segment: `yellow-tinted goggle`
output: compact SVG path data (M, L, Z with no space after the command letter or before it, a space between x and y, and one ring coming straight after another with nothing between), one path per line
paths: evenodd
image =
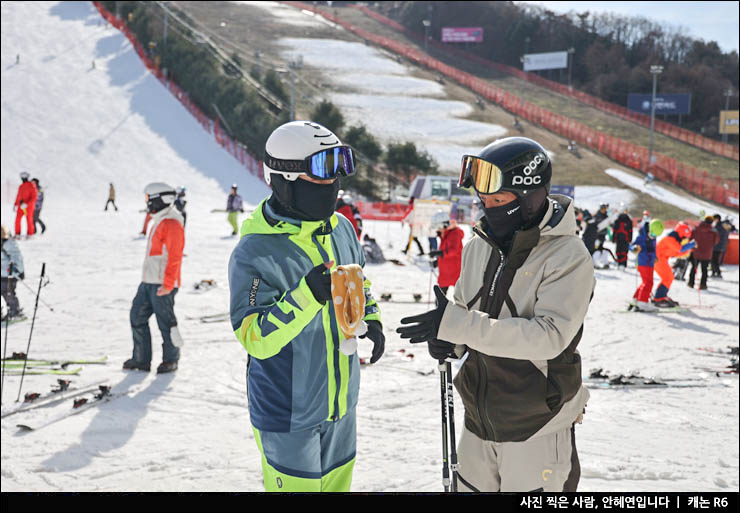
M503 172L495 165L489 162L474 156L466 155L462 157L462 167L458 187L462 187L467 188L472 187L480 194L493 194L499 191L503 184Z

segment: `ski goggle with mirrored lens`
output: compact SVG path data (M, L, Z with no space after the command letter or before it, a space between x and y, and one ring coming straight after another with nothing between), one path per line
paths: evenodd
M480 194L494 194L502 189L504 178L504 174L497 166L489 162L474 156L466 155L462 159L462 167L458 187L468 188L472 187Z
M322 180L333 179L339 176L349 176L355 173L355 159L352 149L347 146L337 146L317 152L302 160L291 160L277 159L266 153L264 164L271 169L284 175L286 179L292 181L296 180L299 174L307 174L313 178Z

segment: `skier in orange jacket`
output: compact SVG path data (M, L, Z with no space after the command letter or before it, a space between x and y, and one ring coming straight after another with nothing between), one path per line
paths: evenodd
M15 236L19 238L21 230L21 221L22 217L26 216L27 234L29 236L35 234L35 228L33 218L37 196L37 190L35 184L29 180L29 173L24 171L20 175L22 182L18 190L14 205L17 210L15 225ZM24 203L25 207L21 207Z
M682 222L677 224L671 232L657 243L656 250L657 259L655 265L655 270L661 278L661 282L655 292L653 302L658 307L674 307L679 306L679 303L667 296L669 290L674 278L673 272L668 262L669 258L685 255L695 247L696 243L693 241L683 245L682 241L691 237L692 229L685 223Z

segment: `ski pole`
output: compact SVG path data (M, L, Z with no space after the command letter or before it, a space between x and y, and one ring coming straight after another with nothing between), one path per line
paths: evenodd
M54 312L54 309L43 300L39 299L39 301L51 311ZM19 281L32 293L33 293L33 290L23 281Z
M450 468L452 472L452 477L451 492L458 492L457 473L458 465L456 447L455 424L454 413L452 377L452 371L451 362L447 361L446 364L447 390L447 404L449 428L450 446Z
M5 335L4 339L3 360L5 362L7 351L7 342L9 323L10 315L8 310L6 320ZM1 370L2 374L0 378L0 404L2 404L2 392L4 389L4 384L5 370L4 365Z
M446 379L446 367L443 360L439 362L438 368L440 373L441 399L442 436L443 461L443 472L442 470L444 492L449 492L450 483L448 463L448 459L447 412L446 390L447 386Z
M26 353L26 358L24 362L19 389L18 396L16 402L19 402L21 394L22 386L26 369L30 347L31 339L33 331L39 300L40 291L42 286L43 279L45 274L45 263L42 263L42 268L40 277L39 281L39 285L36 297L33 316L29 336Z

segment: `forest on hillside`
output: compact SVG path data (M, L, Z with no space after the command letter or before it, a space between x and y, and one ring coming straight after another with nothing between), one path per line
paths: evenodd
M466 50L485 58L521 69L520 57L525 53L533 53L574 50L571 63L572 85L578 89L615 104L626 106L628 93L650 93L652 89L651 65L658 64L665 67L658 81L658 93L691 93L691 114L682 116L681 126L714 138L718 137L719 111L725 109L725 90L733 90L729 109L738 109L738 52L723 53L715 41L697 40L684 34L681 27L666 26L643 17L588 12L588 3L584 1L582 10L559 14L538 5L499 1L398 1L375 3L380 11L412 30L423 33L422 20L430 20L429 37L439 42L442 27L484 27L483 43L467 44ZM536 72L545 78L567 84L568 70L545 70ZM669 116L666 121L678 124L678 116ZM730 142L737 144L737 136L730 136Z

